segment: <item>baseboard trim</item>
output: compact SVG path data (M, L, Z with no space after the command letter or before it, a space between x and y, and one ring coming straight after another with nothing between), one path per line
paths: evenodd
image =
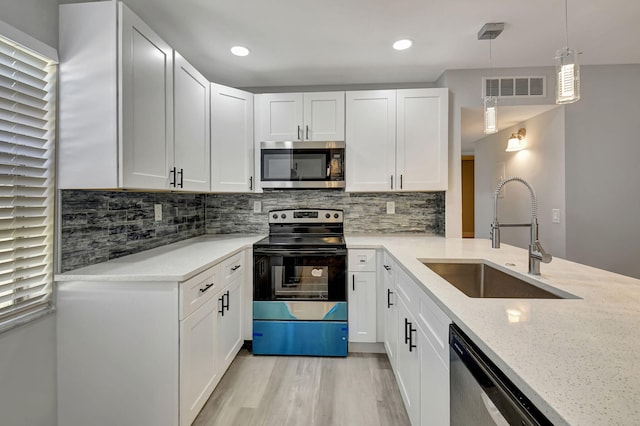
M353 353L387 353L384 347L384 343L380 342L374 343L352 342L348 342L348 352Z

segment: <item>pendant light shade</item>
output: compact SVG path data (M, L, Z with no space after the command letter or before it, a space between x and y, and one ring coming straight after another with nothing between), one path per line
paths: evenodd
M558 51L556 55L556 67L557 83L556 104L566 104L575 102L580 99L580 71L578 59L578 52L567 47Z
M484 134L492 134L498 132L497 117L497 97L493 96L485 96L484 101Z
M494 92L491 82L488 91L485 87L486 93L483 101L484 121L484 134L492 134L498 132L497 105L497 90ZM504 28L504 23L486 23L478 33L478 40L489 40L489 49L490 81L493 81L492 48L492 41L500 35Z
M555 59L556 61L556 104L567 104L575 102L580 99L580 72L578 58L579 52L573 49L569 48L568 23L568 0L565 0L565 36L566 43L564 48L557 51Z

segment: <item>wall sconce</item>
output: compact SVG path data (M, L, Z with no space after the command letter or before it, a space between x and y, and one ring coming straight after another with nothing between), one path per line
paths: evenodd
M517 133L512 133L508 141L508 145L506 149L507 152L513 152L521 150L525 148L521 142L526 135L526 129L520 128Z

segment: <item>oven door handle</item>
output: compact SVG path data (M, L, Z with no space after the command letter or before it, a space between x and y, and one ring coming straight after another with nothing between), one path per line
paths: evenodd
M303 255L306 256L325 256L346 255L348 250L344 249L333 249L311 250L301 250L279 249L254 249L254 254L265 255L299 256Z

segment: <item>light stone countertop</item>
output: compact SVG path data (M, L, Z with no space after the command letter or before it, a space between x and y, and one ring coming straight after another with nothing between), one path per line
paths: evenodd
M640 413L640 312L640 280L635 279L556 258L549 264L541 264L541 276L534 279L542 283L579 297L579 299L479 299L469 298L422 264L418 259L443 260L484 260L502 270L509 270L529 281L527 251L504 244L500 249L492 249L490 241L481 239L449 239L412 234L400 235L346 234L348 248L385 248L410 276L423 285L423 289L439 306L502 370L554 424L587 425L639 425ZM224 259L248 247L264 236L231 234L202 236L102 263L56 275L56 281L184 281ZM521 312L520 323L509 322L507 312L511 308Z
M640 303L640 280L631 278L556 258L549 264L541 264L541 276L533 279L579 297L579 299L480 299L469 298L421 263L418 259L444 260L448 259L485 260L502 270L510 270L526 280L533 278L527 274L528 254L526 250L503 244L500 249L492 249L490 239L447 239L439 237L346 234L347 248L385 248L408 274L423 284L423 289L439 306L496 364L532 401L554 424L587 425L640 425ZM507 312L511 309L521 311L520 322L509 322Z
M254 242L261 240L266 235L225 234L223 235L206 235L186 240L101 263L81 268L60 274L56 274L55 281L124 281L128 282L143 281L168 281L177 282L184 281L218 263L222 260L247 248L251 248Z

